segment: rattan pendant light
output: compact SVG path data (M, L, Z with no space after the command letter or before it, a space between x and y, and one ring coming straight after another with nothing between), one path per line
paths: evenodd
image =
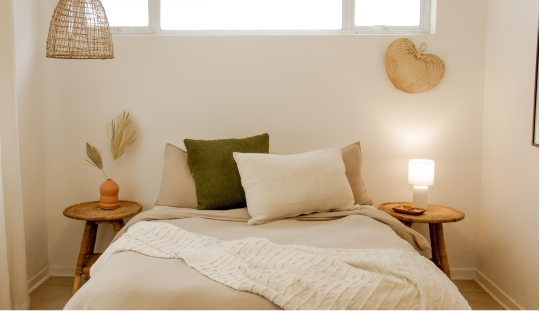
M47 42L46 53L46 57L51 58L76 59L110 59L114 58L113 45L111 32L105 12L100 0L60 0L54 11L50 25Z

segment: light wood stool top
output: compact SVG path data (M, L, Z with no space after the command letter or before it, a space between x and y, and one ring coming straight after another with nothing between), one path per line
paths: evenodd
M124 225L123 219L138 214L142 209L142 205L136 202L130 201L119 201L119 208L112 210L104 210L99 207L99 201L95 201L77 204L67 207L63 212L64 216L74 219L85 220L86 222L77 263L77 267L75 273L75 279L72 292L74 295L79 288L81 277L89 278L90 269L102 253L94 253L94 249L96 240L98 224L112 224L115 235L121 230Z
M443 228L442 224L445 223L456 222L465 218L465 214L457 209L445 206L433 204L429 204L427 209L422 215L412 215L395 212L392 208L402 205L406 207L412 207L412 202L388 202L379 205L378 209L385 212L404 223L406 226L411 227L413 223L425 223L429 224L429 228L432 251L432 262L438 267L451 279L451 276L444 238Z
M456 222L464 219L465 215L463 212L453 208L445 206L433 204L428 204L427 211L420 215L412 215L395 212L392 208L402 205L406 207L412 207L412 202L388 202L379 205L379 210L382 210L399 220L403 222L422 223L441 223Z
M138 214L142 209L142 205L136 202L131 201L119 200L119 208L111 210L104 210L99 207L99 201L95 201L76 204L66 208L63 212L64 216L74 219L90 221L106 221L122 219Z

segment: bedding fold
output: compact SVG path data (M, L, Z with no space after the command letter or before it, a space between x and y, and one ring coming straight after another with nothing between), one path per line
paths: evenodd
M429 242L421 234L410 228L404 225L398 220L384 212L367 205L354 205L354 210L347 211L315 213L288 218L303 221L322 221L339 219L351 215L363 215L371 218L389 226L397 235L412 245L418 251L422 251L431 249ZM132 226L141 221L164 220L190 218L200 218L225 221L246 222L251 218L246 208L242 208L229 210L197 210L185 208L171 208L146 211L135 216L120 230L111 243L112 244L118 239Z

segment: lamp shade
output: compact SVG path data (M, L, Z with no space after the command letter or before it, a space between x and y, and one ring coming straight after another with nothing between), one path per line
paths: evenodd
M408 179L408 183L412 185L419 186L430 186L434 184L434 171L435 165L434 161L430 160L418 159L409 159Z
M51 58L76 59L110 59L114 57L112 38L111 32L105 12L100 0L60 0L55 9L51 21L47 40L46 53L46 57Z

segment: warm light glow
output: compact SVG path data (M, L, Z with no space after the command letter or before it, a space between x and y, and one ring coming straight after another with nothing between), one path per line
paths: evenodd
M430 186L434 184L434 170L435 166L434 161L430 160L418 159L409 159L408 182L409 184L417 186Z

